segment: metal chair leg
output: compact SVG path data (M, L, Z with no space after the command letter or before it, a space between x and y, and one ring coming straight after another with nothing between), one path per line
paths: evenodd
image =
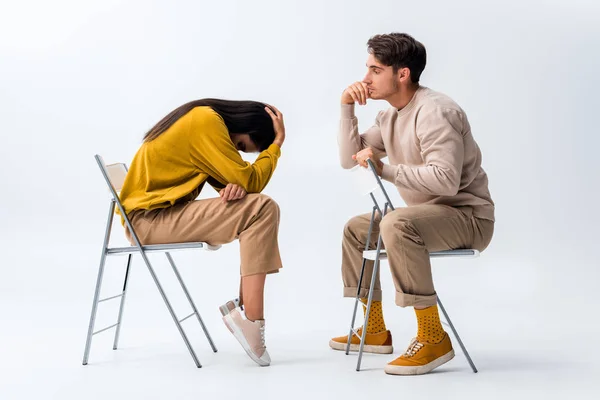
M167 259L172 267L175 274L195 314L208 340L213 352L217 352L217 348L216 348L212 339L206 327L188 290L176 266L172 257L169 252L166 252Z
M363 257L363 261L360 275L357 287L357 291L351 324L347 342L346 350L345 354L348 355L350 350L351 342L352 338L354 334L354 327L356 316L358 304L360 300L360 292L362 285L366 263L367 260ZM375 205L372 210L372 211L368 233L365 245L365 251L369 250L369 245L375 218L375 214L377 210L377 206Z
M366 307L365 318L363 329L361 337L357 364L356 371L360 371L361 364L363 351L370 311L373 295L374 287L379 266L379 260L381 249L382 243L382 239L380 234L378 240L376 258L374 263L372 276L370 286L368 299Z
M117 350L120 333L123 313L126 295L130 269L132 258L132 254L129 254L128 256L125 274L125 276L120 304L118 319L116 329L114 341L113 346L113 350Z
M181 325L180 321L177 317L171 304L168 299L164 290L157 277L155 272L150 263L144 250L142 250L141 245L137 244L140 249L140 253L163 299L167 308L175 323L177 328L180 333L189 352L192 357L195 364L198 368L202 367L196 355L186 334Z
M112 226L112 220L115 208L115 202L111 201L109 209L108 217L102 251L99 269L96 284L89 324L82 364L87 366L92 341L93 331L95 323L98 304L106 259L106 250L109 242Z
M354 310L353 311L350 329L349 332L348 337L345 354L348 355L350 350L351 342L352 338L354 334L354 327L358 305L360 298L360 291L362 283L365 268L366 264L366 259L363 259L362 267L357 289L357 294L355 298Z
M453 324L448 315L438 295L437 301L440 308L454 335L458 341L460 346L468 361L474 373L477 373L478 371L469 354Z

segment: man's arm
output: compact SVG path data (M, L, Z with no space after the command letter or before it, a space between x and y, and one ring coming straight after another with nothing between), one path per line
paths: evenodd
M382 178L394 184L399 187L414 190L425 194L445 196L452 196L457 194L460 186L464 156L464 148L462 132L463 124L462 115L456 110L437 108L421 117L421 121L417 125L417 135L420 140L421 151L426 166L418 167L411 167L403 164L394 166L383 164L382 171Z
M360 81L346 88L342 95L341 115L340 126L338 136L338 142L341 166L345 169L349 169L355 166L357 162L351 157L365 148L370 146L381 157L385 157L385 152L379 124L380 112L374 125L361 135L358 131L358 121L354 112L356 101L360 104L365 104L368 97L368 93L365 87Z

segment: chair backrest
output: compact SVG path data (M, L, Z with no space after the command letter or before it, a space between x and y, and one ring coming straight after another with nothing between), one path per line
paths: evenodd
M366 168L359 165L357 165L350 170L354 178L358 191L363 195L368 195L375 192L379 187L379 186L371 170L370 171L371 167Z
M106 168L109 180L116 192L120 192L124 183L125 178L127 173L127 169L126 164L122 163L116 163L107 165L106 164Z
M381 209L374 195L376 190L380 189L385 199L388 206L391 210L395 209L380 178L375 171L374 165L370 159L367 159L368 169L359 165L352 168L351 172L355 175L358 188L362 195L369 195L373 201L375 206L381 211Z
M115 206L117 207L136 245L141 246L139 239L123 206L120 200L117 192L121 190L127 173L127 166L123 163L118 163L106 165L103 159L100 155L95 155L94 158L95 158L111 194L113 198L114 202L112 202L107 225L107 237L110 237L110 227L112 223Z
M116 163L107 165L99 154L94 156L102 173L104 177L109 190L117 197L116 194L121 191L128 170L125 163Z

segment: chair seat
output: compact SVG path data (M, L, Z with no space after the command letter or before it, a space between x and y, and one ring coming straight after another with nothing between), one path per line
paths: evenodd
M185 243L155 244L142 246L145 252L162 252L195 249L203 249L209 251L216 251L222 246L218 245L213 245L203 242L187 242ZM117 247L107 248L107 255L122 254L130 254L139 252L138 246L127 246L125 247Z
M457 249L455 250L449 250L445 251L433 252L429 253L431 258L448 258L452 257L459 258L474 258L479 256L480 252L474 249ZM377 250L369 250L363 252L363 257L369 260L375 260L376 256ZM382 249L380 253L380 260L387 260L387 254L385 249Z

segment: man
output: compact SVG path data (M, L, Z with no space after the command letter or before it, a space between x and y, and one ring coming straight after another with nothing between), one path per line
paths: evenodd
M395 185L407 206L388 213L382 220L379 215L371 237L370 248L374 248L380 232L385 247L396 290L395 303L401 307L414 306L418 325L417 336L411 342L406 352L385 366L385 373L400 375L424 374L452 359L454 354L450 339L440 323L428 252L470 247L482 252L491 241L494 225L494 204L489 193L487 175L481 167L481 152L474 139L465 113L451 98L418 84L426 63L426 51L423 45L407 34L394 33L373 36L368 42L367 74L362 81L350 85L341 96L341 121L338 141L342 168L349 169L357 164L367 167L367 159L371 159L379 176ZM346 298L356 296L371 213L353 218L345 225L342 248L342 274ZM378 275L368 325L359 329L367 329L364 352L392 354L392 335L386 328L381 307L382 293ZM379 113L373 126L362 134L358 134L358 121L354 114L355 104L365 105L368 99L386 100L392 107ZM373 265L372 261L367 263L360 291L361 300L366 303ZM344 351L348 336L333 338L329 345L334 349ZM353 336L351 350L358 350L359 339ZM380 160L387 155L389 166Z

